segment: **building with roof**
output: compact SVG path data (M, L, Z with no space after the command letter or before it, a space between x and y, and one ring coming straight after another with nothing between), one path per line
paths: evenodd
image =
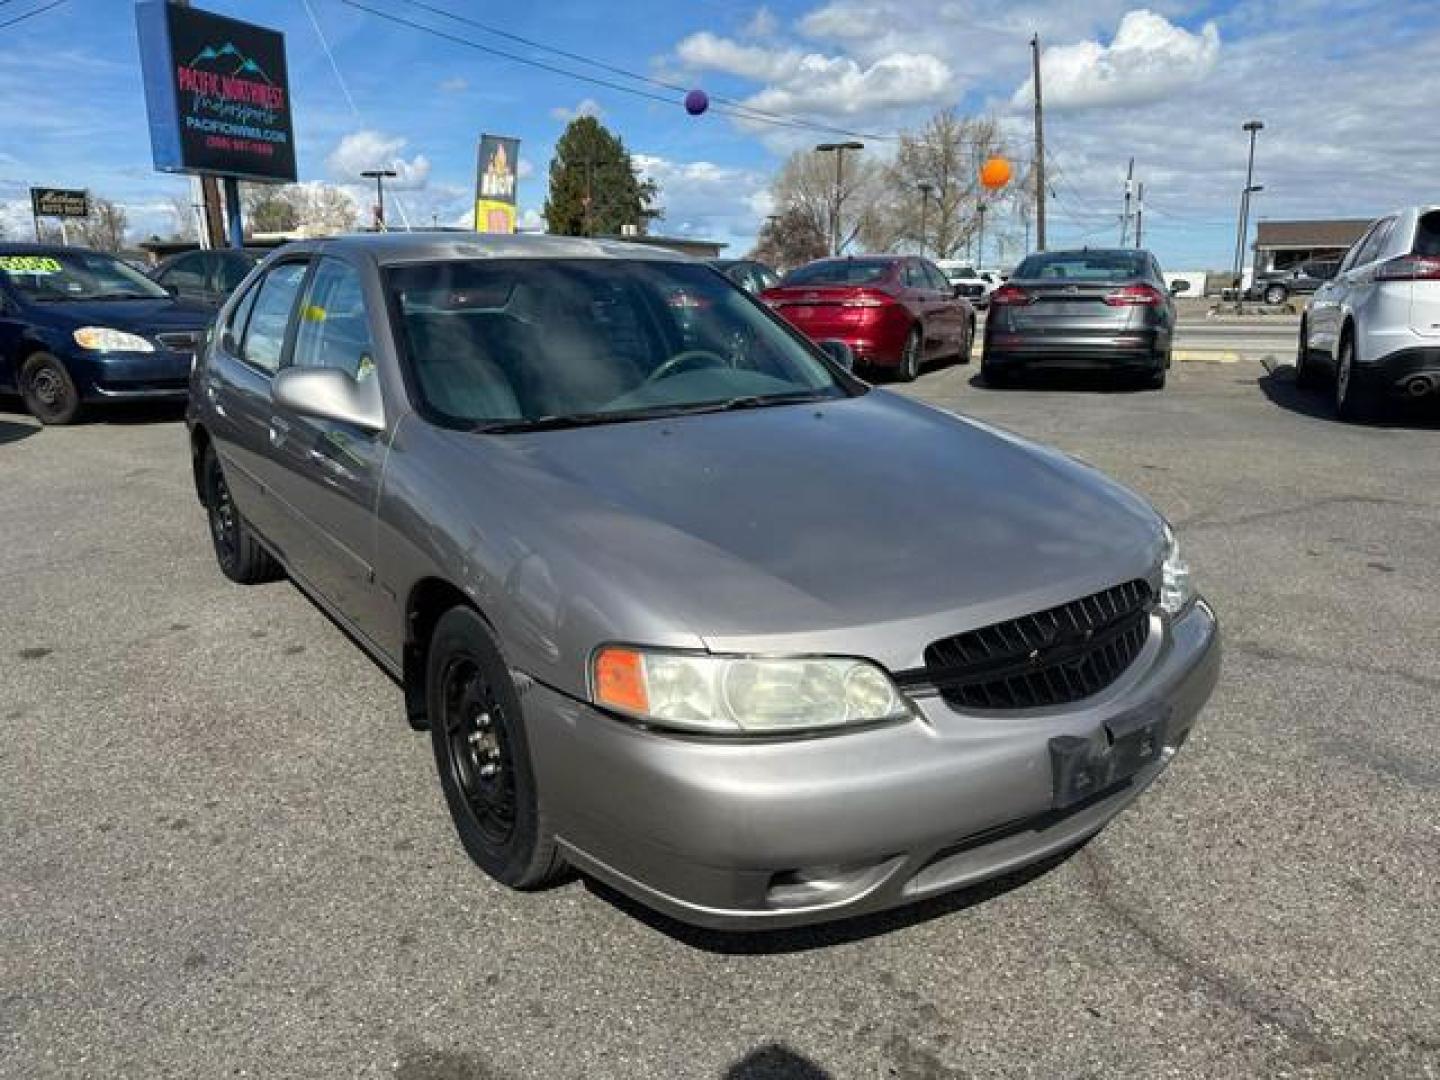
M1305 220L1262 220L1258 222L1254 250L1253 268L1256 274L1292 268L1311 261L1338 261L1363 234L1374 219Z

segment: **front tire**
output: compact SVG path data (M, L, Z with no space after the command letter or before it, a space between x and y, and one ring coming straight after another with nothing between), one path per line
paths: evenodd
M896 377L898 381L907 383L915 381L920 372L923 338L920 326L912 326L907 335L903 346Z
M958 355L957 362L961 365L969 365L972 360L976 323L973 313L967 320L967 326L961 350Z
M239 584L255 584L275 580L283 575L279 565L257 540L241 516L234 502L214 447L206 446L202 465L203 490L213 546L220 569L227 578Z
M1288 291L1284 286L1278 285L1271 285L1266 288L1263 295L1264 300L1267 304L1274 305L1278 305L1284 303L1288 296Z
M1308 347L1308 321L1302 320L1299 333L1299 337L1295 362L1295 375L1296 385L1303 389L1311 389L1319 384L1319 376L1314 363L1310 358L1310 351Z
M81 402L77 387L66 367L59 359L48 353L40 352L30 356L22 366L20 382L21 394L27 409L42 425L57 426L73 424L80 416Z
M460 841L470 858L494 880L515 889L536 889L555 878L564 865L547 824L531 765L522 707L507 665L491 630L474 610L461 606L450 609L437 623L428 652L426 676L426 708L440 783Z

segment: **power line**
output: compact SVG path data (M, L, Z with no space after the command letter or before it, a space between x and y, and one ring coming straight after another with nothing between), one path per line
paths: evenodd
M67 0L54 0L52 2L8 20L0 23L0 29L4 29L53 9L67 2Z

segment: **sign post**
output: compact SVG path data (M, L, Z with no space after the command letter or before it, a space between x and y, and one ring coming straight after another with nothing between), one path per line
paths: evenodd
M230 242L235 248L244 245L238 182L280 183L296 181L296 157L284 37L277 31L164 0L138 0L136 15L154 165L158 171L222 177L227 198Z
M482 135L478 151L475 212L474 221L476 232L513 234L516 230L516 203L518 180L518 139L488 135Z

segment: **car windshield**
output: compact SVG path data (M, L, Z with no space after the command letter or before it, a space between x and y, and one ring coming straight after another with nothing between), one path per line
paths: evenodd
M23 295L32 301L47 302L143 299L166 299L169 293L115 257L103 253L77 250L32 252L11 251L0 254L0 272Z
M812 263L793 270L782 281L782 285L869 284L883 280L888 276L894 264L889 260L863 260L852 259L843 261L837 260Z
M1053 280L1109 282L1134 280L1145 277L1146 260L1143 255L1130 252L1097 252L1057 252L1031 255L1024 259L1013 275L1015 279L1034 280Z
M702 264L637 260L486 259L409 265L391 269L387 280L396 304L412 387L430 416L450 426L495 430L552 427L844 397L856 392L832 368L748 295Z

